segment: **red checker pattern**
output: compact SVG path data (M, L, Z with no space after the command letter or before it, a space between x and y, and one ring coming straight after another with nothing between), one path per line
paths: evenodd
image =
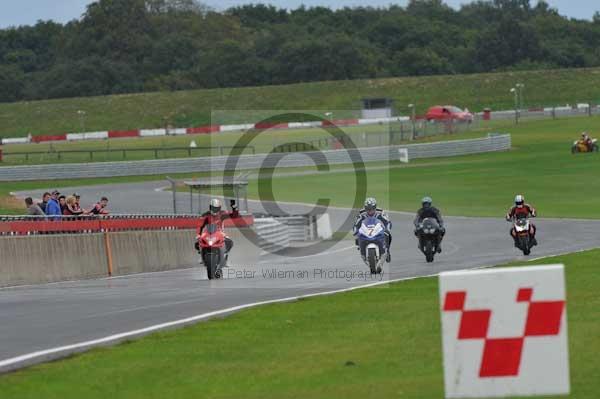
M487 339L485 342L482 361L479 374L480 377L496 377L517 376L519 372L519 368L521 360L521 356L523 345L523 338L504 338L500 339Z
M520 288L518 292L517 298L517 302L527 302L531 301L533 290L532 288Z
M532 336L555 335L559 334L560 330L562 314L564 309L565 301L547 301L543 302L531 302L529 305L529 309L526 322L525 332L525 336Z
M486 339L491 315L491 310L473 310L471 311L464 311L462 315L459 330L458 339Z
M446 311L463 311L466 297L466 293L467 292L463 291L446 292L443 310Z
M533 289L526 287L518 290L515 302L528 302L528 310L524 335L519 337L493 338L487 337L492 310L488 309L468 310L464 309L467 291L451 291L446 293L443 309L445 311L461 311L461 317L458 335L458 340L471 339L484 339L484 347L479 374L480 378L493 377L509 377L518 375L520 366L524 339L528 337L559 335L562 316L566 301L532 301Z

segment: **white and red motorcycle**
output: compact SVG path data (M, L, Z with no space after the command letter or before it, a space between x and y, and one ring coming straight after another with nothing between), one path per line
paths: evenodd
M517 248L521 250L525 256L530 255L531 251L531 248L537 244L535 239L532 234L532 227L529 218L522 217L514 219L513 223L513 227L516 234L516 240Z

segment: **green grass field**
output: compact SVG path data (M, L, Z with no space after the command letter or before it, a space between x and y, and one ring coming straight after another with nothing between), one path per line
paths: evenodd
M389 97L395 100L398 111L405 115L409 113L407 106L410 102L416 104L418 113L422 113L431 105L449 103L479 111L487 106L493 109L511 109L514 104L509 89L519 82L525 84L524 103L525 107L582 102L599 102L600 68L496 73L467 75L415 77L308 83L291 85L122 95L0 104L0 137L12 137L73 132L165 127L169 124L182 127L205 125L211 122L211 114L215 111L232 110L244 110L239 112L216 113L217 118L212 121L218 123L249 123L247 110L350 110L335 112L335 118L355 117L360 105L360 99L367 97ZM83 120L78 113L81 109L87 113Z
M570 151L570 145L580 132L586 130L593 133L600 131L600 117L526 122L508 129L513 138L513 150L509 152L483 154L435 160L421 160L410 167L368 172L368 194L380 198L383 206L392 210L415 211L423 195L430 195L446 215L502 216L511 204L516 193L523 193L527 200L538 208L540 217L600 218L600 184L597 184L600 167L600 157L597 153L572 155ZM277 200L315 203L318 198L329 198L335 206L351 206L357 188L354 173L337 173L328 175L273 179L274 196ZM257 185L250 185L252 197L258 197ZM306 187L319 188L307 191Z
M443 385L437 278L423 278L339 295L307 299L288 304L269 305L237 313L224 319L213 320L177 331L158 333L138 341L107 349L97 349L70 359L41 365L0 377L0 390L6 398L61 398L185 398L198 397L225 398L363 398L368 397L443 398ZM597 377L600 361L597 354L600 350L600 296L596 295L600 279L597 269L600 249L533 262L539 264L564 263L566 267L571 378L573 399L594 398L600 390L600 381Z
M381 205L393 210L414 211L423 195L431 195L438 206L448 215L493 216L503 215L516 193L523 193L529 201L537 207L542 217L600 218L600 185L596 184L600 160L599 154L584 154L572 155L569 149L571 142L578 137L579 132L586 130L594 134L600 131L600 117L588 117L527 122L505 129L512 134L514 148L511 152L485 154L430 160L419 160L404 167L368 172L368 194L381 198ZM293 178L274 178L273 183L275 199L279 200L315 203L318 198L330 198L333 205L351 206L356 188L353 173L333 173L319 176L297 176ZM0 213L21 213L20 204L6 204L8 192L44 187L55 187L117 182L131 182L164 179L164 175L113 179L60 181L56 182L19 182L3 184L0 188ZM481 131L458 135L441 137L446 139L480 137ZM250 187L250 196L258 197L258 184L252 183ZM307 186L319 189L305 190Z

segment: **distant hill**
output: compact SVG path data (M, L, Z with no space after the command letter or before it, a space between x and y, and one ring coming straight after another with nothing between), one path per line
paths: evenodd
M462 75L413 77L308 83L291 85L133 94L0 104L0 137L12 137L43 134L101 130L163 127L168 124L181 127L199 126L211 123L211 112L219 117L212 123L235 123L248 122L249 114L237 110L297 110L336 111L335 118L347 116L360 109L360 98L380 96L394 98L398 113L408 115L408 103L416 103L418 112L423 113L429 105L452 104L478 111L488 106L495 110L514 108L514 98L509 89L517 83L526 84L523 93L525 107L584 102L600 103L600 68L591 68ZM85 115L79 114L80 109Z

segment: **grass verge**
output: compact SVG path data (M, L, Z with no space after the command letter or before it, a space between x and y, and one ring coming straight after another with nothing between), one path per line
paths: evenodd
M338 295L306 299L295 303L271 305L244 311L223 319L213 320L177 331L158 333L138 341L107 349L97 349L64 361L41 365L0 377L0 390L6 398L151 398L177 397L248 398L325 398L336 397L353 398L376 397L434 398L443 397L441 346L437 278L422 278ZM600 249L531 262L535 264L562 263L566 265L572 394L570 398L593 398L600 390L600 381L595 373L600 367L600 298L597 294L600 277L596 270Z
M525 84L525 107L594 101L598 103L600 96L597 88L600 83L600 68L495 73L464 75L414 77L307 83L290 85L152 93L120 95L0 104L0 137L12 137L43 134L58 134L68 132L136 129L164 127L169 124L182 127L204 125L211 122L211 112L228 116L212 120L216 123L248 123L248 110L351 110L347 112L336 111L335 118L356 117L361 98L378 97L388 97L394 99L399 112L406 115L410 112L404 104L416 103L418 113L424 113L428 106L450 103L475 110L490 107L495 110L514 108L513 98L508 91L518 82ZM82 110L86 112L84 120L77 112Z
M542 217L600 218L600 185L596 184L600 162L598 154L570 154L570 145L580 131L600 132L600 117L595 118L551 120L524 123L509 129L513 142L513 151L483 154L443 159L423 160L410 167L372 171L368 172L367 195L381 198L381 205L389 209L403 211L416 211L423 196L430 195L445 214L466 216L502 216L512 203L515 194L521 193L536 207ZM316 203L318 198L329 198L336 206L351 206L358 188L353 172L314 176L298 176L293 179L277 178L273 179L273 195L271 199ZM250 185L250 194L255 198L259 197L259 185ZM319 187L307 191L306 187Z
M381 205L388 209L402 211L415 211L423 195L430 195L446 215L489 216L502 216L511 204L515 194L523 193L528 201L538 208L540 217L600 218L600 185L596 184L600 160L598 154L570 154L570 145L581 131L588 131L593 135L600 131L600 117L565 119L523 122L506 130L512 134L513 150L508 152L481 154L468 156L425 160L419 160L404 167L368 171L367 195L379 198ZM357 187L354 174L350 172L277 178L273 179L273 194L259 195L259 184L254 181L248 186L251 197L273 200L315 203L320 198L330 199L333 206L352 206ZM109 183L143 181L164 179L164 176L137 177L47 182L7 183L0 186L0 197L8 192L44 187L54 187ZM446 139L474 137L482 133L466 133L458 136L442 136ZM0 208L0 213L23 211ZM264 187L265 181L261 179L260 184ZM342 169L350 166L341 164Z

